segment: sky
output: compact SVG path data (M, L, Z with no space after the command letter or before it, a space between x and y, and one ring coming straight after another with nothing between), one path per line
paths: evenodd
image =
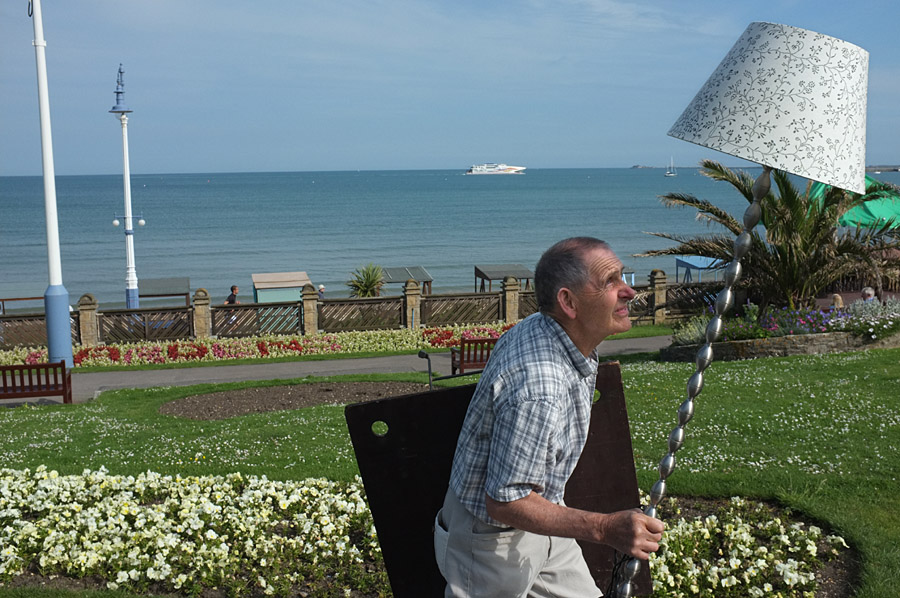
M706 157L743 167L742 161L668 137L666 133L750 22L769 21L809 29L856 44L870 52L866 163L900 164L900 43L896 35L900 4L894 0L789 0L746 2L647 0L535 0L480 2L469 0L321 0L252 2L229 0L43 0L42 7L56 175L122 173L122 130L112 108L119 64L124 66L130 169L135 174L347 170L463 169L474 163L501 162L533 168L664 166L673 158L677 166L693 166ZM0 176L42 174L33 20L27 16L28 0L4 0L0 6Z

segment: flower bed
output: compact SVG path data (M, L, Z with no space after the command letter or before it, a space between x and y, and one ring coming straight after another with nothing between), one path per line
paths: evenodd
M845 332L793 335L778 337L718 342L711 344L715 361L728 361L766 357L782 357L792 355L807 355L858 350L869 346L856 335ZM671 345L660 350L660 360L670 362L689 362L694 360L700 344L693 345ZM897 337L897 346L900 346L900 337Z
M718 342L712 344L716 360L728 360L847 351L865 348L887 348L900 346L900 301L891 299L883 304L856 302L844 310L833 311L813 310L777 310L759 319L757 307L750 304L743 306L744 316L725 318ZM661 360L666 361L692 361L697 350L705 339L706 328L713 314L704 314L686 322L673 333L673 345L661 350Z
M816 589L816 569L821 563L833 559L847 545L842 537L824 534L820 527L784 521L763 504L734 497L715 513L669 521L659 551L650 556L650 566L653 582L653 598L697 596L714 596L718 598L766 598L813 597Z
M345 485L318 478L301 481L270 481L264 476L167 476L148 471L136 477L111 475L104 469L63 477L41 465L36 471L0 469L0 586L26 571L77 578L95 577L111 589L196 595L214 587L235 595L304 595L309 596L384 595L389 591L374 527L360 480ZM815 569L847 546L841 537L827 535L818 527L784 521L764 505L735 498L713 514L669 520L660 551L650 559L655 597L707 595L720 597L769 596L805 598L815 594Z
M419 330L402 329L394 330L347 332L313 336L272 336L245 338L199 339L191 341L165 342L147 342L74 348L73 357L74 367L92 366L166 364L244 359L261 359L300 355L315 355L406 351L457 346L461 338L498 337L514 324L499 323L476 326L452 326ZM49 357L46 347L0 350L0 365L45 363Z
M458 327L430 328L423 330L423 336L430 346L435 347L458 347L461 339L490 338L498 338L505 332L516 324L501 324L471 327Z
M208 588L220 588L233 595L296 594L300 588L312 585L326 573L330 578L329 595L343 595L343 589L385 585L384 575L372 575L368 570L376 563L381 570L381 553L360 480L343 485L322 479L282 482L238 474L226 476L171 477L149 472L136 477L110 475L106 470L84 471L82 475L62 476L41 466L36 471L0 469L0 546L0 583L28 570L79 578L98 576L111 589L121 588L139 592L176 591L193 596Z

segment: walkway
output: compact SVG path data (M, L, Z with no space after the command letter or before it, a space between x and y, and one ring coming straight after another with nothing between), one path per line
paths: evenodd
M375 373L428 372L428 361L415 355L272 363L262 363L243 365L87 373L73 372L73 402L84 402L93 398L103 391L130 388L144 388L164 386L182 386L209 383L219 383L255 380L288 379L310 376L326 376ZM602 356L621 355L656 351L670 344L670 336L605 341L598 349ZM450 374L450 352L431 354L432 369L435 376Z

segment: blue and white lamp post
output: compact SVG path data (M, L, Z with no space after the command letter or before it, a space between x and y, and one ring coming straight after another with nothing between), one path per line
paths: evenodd
M120 63L119 67L115 94L116 98L116 104L109 112L118 115L122 128L124 169L123 173L124 185L124 221L126 241L126 309L139 309L139 294L134 255L134 236L131 202L131 189L127 129L128 117L125 115L133 111L124 106L124 85L123 81L124 69ZM119 222L117 218L113 221L114 226L118 226ZM140 219L137 224L144 225L144 220Z
M42 15L40 0L33 0L29 4L29 11L33 19L37 74L45 205L49 284L44 296L46 325L48 341L48 357L50 362L65 361L67 367L73 367L72 336L69 309L69 295L63 284L62 280L54 163L53 158L45 49L46 45L43 35Z

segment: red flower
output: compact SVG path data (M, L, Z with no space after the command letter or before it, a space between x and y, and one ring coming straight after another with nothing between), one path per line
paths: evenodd
M74 365L80 365L85 359L102 358L106 353L106 357L113 363L119 362L121 358L121 353L119 349L115 347L105 346L82 348L78 353L73 356L73 361Z
M431 346L438 347L450 347L458 345L458 339L454 339L452 330L432 329L425 329L423 332L423 337L428 341Z
M186 360L202 359L208 352L208 348L204 345L199 345L192 343L185 343L180 345L176 342L167 346L167 353L171 361L176 361L180 358Z
M290 342L286 343L283 341L271 341L267 343L262 341L260 341L257 345L261 355L268 356L270 352L269 348L279 348L285 350L290 350L299 353L303 353L304 349L299 340L293 338Z

